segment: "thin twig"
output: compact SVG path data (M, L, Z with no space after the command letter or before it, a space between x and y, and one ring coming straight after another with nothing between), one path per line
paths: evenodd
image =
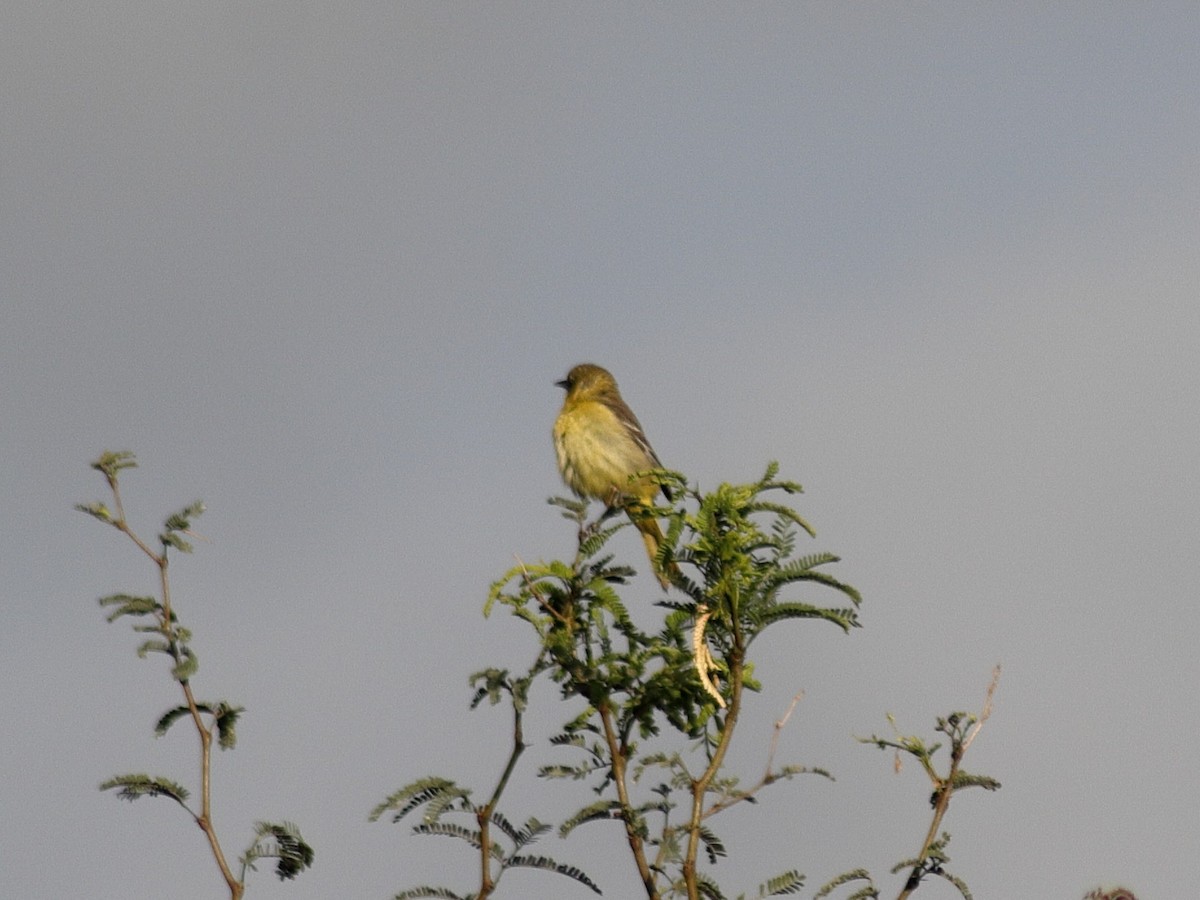
M994 696L1001 672L1001 667L998 663L994 668L992 679L987 690L983 707L977 721L964 741L963 746L964 751L968 748L980 731L992 712Z
M784 715L774 723L773 735L770 744L766 770L766 774L771 774L775 755L781 732L790 718L799 702L804 698L805 692L801 689L793 697Z
M750 800L763 788L777 781L780 776L773 771L773 762L780 734L798 703L804 697L804 692L800 691L793 697L785 714L774 723L773 733L769 748L767 764L763 776L751 787L716 802L704 812L702 818L706 819L741 802Z
M555 618L559 623L564 625L568 624L568 620L563 614L556 610L542 597L537 584L528 571L522 559L514 553L514 557L521 569L525 583L530 593L548 614Z

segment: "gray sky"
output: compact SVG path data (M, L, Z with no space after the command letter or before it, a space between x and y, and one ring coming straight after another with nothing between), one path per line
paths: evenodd
M246 705L239 749L216 759L215 814L230 855L240 852L255 818L295 820L318 853L313 871L284 886L264 866L247 893L255 898L379 897L431 880L469 891L476 864L459 846L365 820L373 804L415 777L444 773L486 794L501 766L507 714L467 710L467 674L488 664L525 665L533 652L516 623L480 615L488 584L514 561L569 554L573 535L544 499L561 491L548 438L566 368L585 359L611 368L664 461L705 486L756 478L771 458L808 489L799 506L865 598L862 630L848 638L819 626L780 628L759 650L765 693L752 699L734 769L759 775L774 721L797 689L807 692L781 741L778 759L830 768L839 781L792 781L717 824L732 854L714 873L731 893L795 866L814 888L846 868L868 866L893 896L889 866L918 849L928 818L924 776L852 740L889 726L929 734L936 715L980 706L993 664L1005 665L995 711L967 762L1004 782L999 794L965 793L950 808L953 867L981 897L1077 898L1096 884L1122 881L1146 898L1187 897L1200 882L1197 686L1200 272L1200 10L1193 4L951 4L579 5L398 3L52 4L17 1L0 11L0 252L4 617L0 635L0 886L10 897L218 897L222 890L198 830L169 802L121 804L95 787L112 773L152 770L195 786L194 744L184 730L154 741L150 725L178 698L161 660L138 661L127 625L105 626L96 596L153 589L153 572L131 546L70 508L104 493L88 464L105 448L136 450L143 465L126 479L130 517L149 536L168 512L203 497L205 543L174 566L175 599L200 655L197 693ZM538 849L590 871L611 898L637 895L617 828L594 827ZM512 820L570 810L570 788L531 777L555 753L536 742L504 807ZM506 879L504 897L591 897L564 880L533 873ZM565 717L548 689L530 737L543 738ZM658 597L647 576L627 593L634 608ZM615 546L640 567L637 535L625 533Z

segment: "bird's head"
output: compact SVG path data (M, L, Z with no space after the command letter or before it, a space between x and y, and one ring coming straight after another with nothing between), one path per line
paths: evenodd
M565 379L557 382L556 385L566 390L569 396L575 397L592 395L617 390L617 386L614 378L605 368L589 363L575 365L568 373Z

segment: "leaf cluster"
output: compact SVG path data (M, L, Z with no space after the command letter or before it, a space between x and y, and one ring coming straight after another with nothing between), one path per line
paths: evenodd
M268 822L260 821L255 823L253 841L241 857L243 876L246 869L255 870L255 862L262 859L274 859L276 863L276 875L281 881L290 880L312 865L315 855L313 848L303 839L297 826L289 822Z
M646 854L643 876L650 896L680 894L724 897L713 878L694 871L697 851L713 866L725 855L725 845L706 820L736 802L749 801L765 786L806 772L827 773L801 766L783 766L746 788L722 768L744 689L759 690L747 648L768 628L790 620L825 620L847 632L858 626L859 592L825 570L839 559L830 553L797 555L797 537L815 531L797 512L774 497L800 493L800 485L778 479L774 463L758 481L701 492L673 473L655 473L676 504L653 511L667 521L656 569L669 573L674 593L658 604L666 610L653 629L643 628L630 614L617 590L628 585L632 571L606 550L610 539L630 523L610 520L611 510L589 524L584 503L560 497L551 500L576 527L578 539L575 559L514 566L491 586L484 614L500 606L531 627L550 675L565 700L582 700L585 705L550 741L569 755L539 768L541 777L586 781L600 798L582 807L559 826L564 838L581 825L604 821L622 823L635 856ZM674 736L693 744L700 756L692 762L684 752L643 750L644 743ZM795 892L803 878L793 871L764 883L762 896ZM813 592L833 590L844 600L842 604L820 604Z
M489 888L499 882L505 872L515 868L532 868L564 876L585 886L599 895L600 889L582 870L542 855L532 855L524 851L551 830L552 826L531 817L518 829L501 813L473 801L469 789L463 788L450 779L430 777L410 783L389 796L371 811L369 821L376 821L385 816L397 823L411 814L421 810L421 821L411 828L414 834L450 837L462 841L477 851L483 850L495 865ZM396 898L419 898L430 897L463 900L472 895L462 895L447 887L425 885L401 891ZM504 837L506 844L491 838L497 832Z

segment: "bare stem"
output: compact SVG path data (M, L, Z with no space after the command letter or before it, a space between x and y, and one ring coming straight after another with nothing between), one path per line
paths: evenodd
M505 768L487 804L476 812L476 817L480 830L480 889L476 900L486 900L492 893L496 884L491 873L491 854L492 842L490 836L491 818L516 766L517 761L528 745L524 743L521 705L513 694L513 745Z
M627 783L628 748L623 746L618 739L611 706L606 700L600 705L599 712L612 764L612 773L618 796L625 826L626 838L645 889L648 900L659 900L659 894L653 873L646 859L644 841L638 831L629 798Z
M804 691L799 691L792 699L784 715L774 723L773 734L770 742L767 763L763 775L756 784L749 788L741 791L715 803L702 813L702 818L707 818L740 802L751 800L762 788L774 783L780 776L772 769L780 734L798 703L804 697Z
M953 747L951 757L951 766L947 776L938 786L938 798L930 825L920 852L903 889L896 900L905 900L918 888L923 871L923 865L935 840L942 821L946 813L953 790L952 786L957 775L964 748L960 745Z

